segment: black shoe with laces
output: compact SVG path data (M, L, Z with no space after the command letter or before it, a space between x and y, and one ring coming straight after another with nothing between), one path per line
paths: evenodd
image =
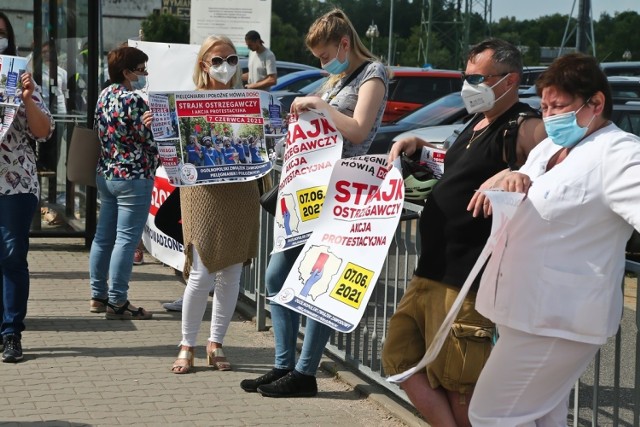
M2 355L2 361L6 363L16 363L22 360L23 356L20 337L16 335L12 334L7 335L3 336L4 347Z
M283 377L269 384L259 386L257 391L262 394L262 396L275 398L292 397L314 397L317 393L317 384L315 376L304 375L294 370Z
M286 375L292 371L281 369L273 368L272 370L261 376L257 378L253 379L246 379L241 381L240 385L243 390L247 392L257 392L258 387L264 385L269 384L281 378Z

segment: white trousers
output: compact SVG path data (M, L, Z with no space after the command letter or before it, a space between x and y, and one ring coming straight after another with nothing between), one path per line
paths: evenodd
M568 402L570 391L595 355L600 346L557 338L534 335L498 325L499 338L478 380L469 408L469 417L473 427L532 427L567 427Z
M192 265L183 298L182 317L182 340L180 345L192 347L196 345L197 336L206 309L209 293L214 284L214 290L209 341L222 344L236 307L239 291L239 285L242 268L242 263L235 264L216 272L210 272L202 262L194 246Z

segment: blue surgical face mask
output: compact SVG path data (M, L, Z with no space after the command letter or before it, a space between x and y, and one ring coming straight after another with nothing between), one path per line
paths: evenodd
M344 72L348 69L349 65L348 54L343 63L338 60L338 55L340 51L340 45L338 45L338 50L335 57L330 61L322 66L323 69L331 74L335 75L340 74Z
M146 78L146 76L142 75L137 75L138 79L134 81L131 81L131 85L133 90L141 90L145 88L147 83Z
M546 117L543 119L546 132L553 142L558 145L565 148L571 148L584 138L590 125L595 117L595 114L585 128L581 127L577 122L577 114L586 104L585 102L578 110Z

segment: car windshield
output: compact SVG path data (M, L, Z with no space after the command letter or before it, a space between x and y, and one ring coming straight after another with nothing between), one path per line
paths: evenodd
M444 123L448 117L459 114L465 108L460 93L456 92L440 98L420 108L398 120L398 123L408 124L414 127L423 127L437 125Z

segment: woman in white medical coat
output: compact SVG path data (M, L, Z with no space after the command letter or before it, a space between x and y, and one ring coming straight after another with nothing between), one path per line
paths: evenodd
M531 152L525 165L517 172L510 172L497 186L503 190L526 192L526 197L507 227L505 236L495 248L483 275L477 299L477 310L497 324L500 337L479 379L470 408L470 418L473 426L566 426L569 391L604 342L617 331L622 313L623 297L621 287L625 262L625 245L634 228L640 231L640 138L623 131L611 122L612 98L607 79L594 58L581 54L571 54L556 59L537 81L547 138Z

